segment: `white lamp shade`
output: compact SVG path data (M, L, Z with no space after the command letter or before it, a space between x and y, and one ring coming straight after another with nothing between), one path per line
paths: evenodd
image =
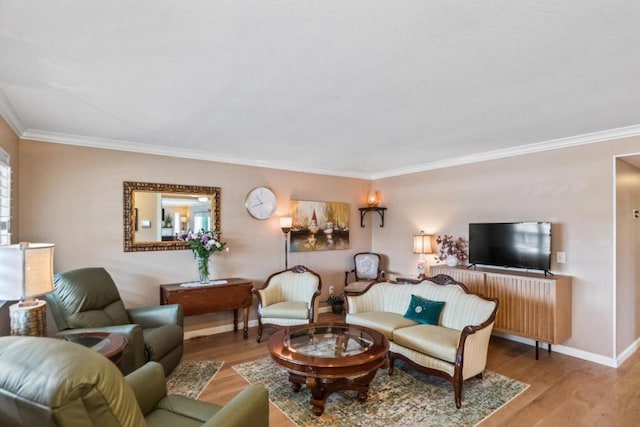
M432 245L431 241L433 236L422 233L419 235L413 235L413 253L420 254L428 254L433 253Z
M54 290L53 275L53 260L54 244L34 244L23 243L15 245L0 246L0 300L7 300L11 301L34 297L48 293Z
M280 227L283 228L291 228L292 226L292 217L280 217Z

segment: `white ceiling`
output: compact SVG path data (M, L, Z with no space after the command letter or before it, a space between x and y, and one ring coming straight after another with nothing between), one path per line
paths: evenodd
M19 135L29 138L340 175L372 178L421 170L436 166L484 159L640 133L640 1L630 0L483 0L364 0L229 0L173 1L146 0L76 1L0 0L0 112Z

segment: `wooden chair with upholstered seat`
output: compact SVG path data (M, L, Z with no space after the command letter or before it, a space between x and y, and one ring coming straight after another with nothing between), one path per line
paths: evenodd
M345 272L345 285L344 292L348 295L353 295L364 291L371 284L385 279L385 273L380 268L380 254L369 252L362 252L354 255L354 269Z
M320 276L316 273L302 265L298 265L289 269L272 274L267 280L263 289L253 289L254 294L258 296L258 327L257 342L260 342L264 327L268 325L276 327L313 323L317 321L319 297L322 284Z

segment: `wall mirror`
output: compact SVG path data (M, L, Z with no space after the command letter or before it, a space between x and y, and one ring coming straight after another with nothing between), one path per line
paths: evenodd
M135 182L124 181L123 190L124 252L140 251L179 250L190 248L185 242L178 239L178 235L189 230L212 229L220 231L220 187L213 187Z

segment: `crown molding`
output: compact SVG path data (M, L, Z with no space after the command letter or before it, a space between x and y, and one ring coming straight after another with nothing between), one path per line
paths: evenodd
M640 136L640 125L635 125L585 134L562 138L515 147L448 159L432 162L427 162L409 167L375 173L370 176L372 180L404 175L462 165L485 161L517 156L558 149L636 136Z
M631 126L557 139L515 147L437 161L424 163L412 166L374 173L361 173L302 168L283 163L272 163L260 160L250 160L232 157L218 156L205 151L184 149L137 143L129 141L91 137L29 129L17 134L23 139L28 139L46 142L105 149L183 158L234 164L315 174L373 180L416 173L479 162L523 155L564 148L636 136L640 136L640 125ZM2 101L2 93L0 90L0 112L4 113Z
M17 136L21 136L24 131L24 127L16 112L4 91L0 86L0 115L11 128Z
M23 139L70 145L138 153L217 162L283 170L307 173L365 179L371 179L369 174L360 174L352 172L345 172L297 167L291 164L281 163L272 163L260 160L249 160L245 158L240 158L220 156L204 151L145 144L122 140L99 138L29 129L19 135Z

